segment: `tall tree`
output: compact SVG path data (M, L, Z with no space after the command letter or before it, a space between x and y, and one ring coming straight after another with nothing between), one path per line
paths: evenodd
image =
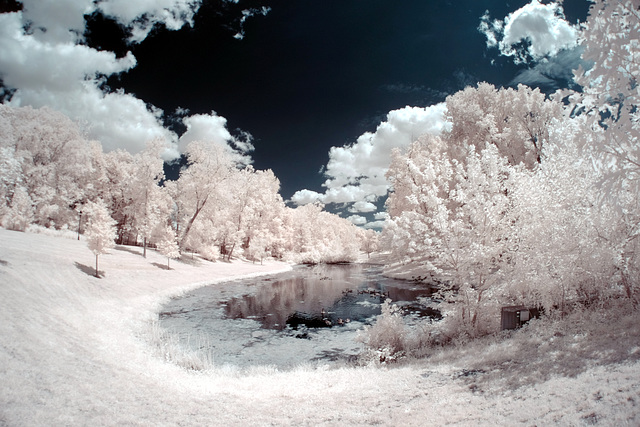
M0 147L0 225L4 226L5 228L24 231L34 218L33 209L33 204L28 194L24 184L20 161L15 156L15 150L10 147Z
M235 225L235 230L230 230L237 240L226 241L231 248L238 247L245 249L250 248L252 240L256 234L261 234L261 241L269 247L269 242L265 233L272 225L274 218L281 210L284 204L279 193L280 183L271 170L262 171L256 170L249 166L234 174L234 178L230 183L230 188L226 196L230 196L227 205L229 209L229 221ZM230 249L228 253L229 257L234 249Z
M104 155L104 164L106 172L106 182L104 190L104 199L107 203L112 214L113 219L116 221L117 237L118 244L128 244L134 232L133 217L131 216L132 208L132 198L129 189L129 183L133 181L134 171L134 157L130 152L119 149Z
M578 141L586 136L583 117L569 117L560 103L545 99L529 89L521 87L516 90L495 90L483 85L476 90L467 89L446 99L455 106L449 113L453 129L437 137L424 135L404 153L395 152L388 175L394 189L387 202L390 219L385 230L396 258L423 267L423 277L430 276L451 291L446 299L454 302L452 311L461 329L473 334L493 329L490 319L496 319L498 303L528 303L546 306L551 311L563 307L566 300L595 301L612 290L614 257L612 250L616 245L610 240L615 216L597 202L597 172L593 169L591 153L577 149ZM545 128L535 129L542 117ZM490 115L479 114L478 109Z
M551 121L562 114L562 104L548 100L539 90L520 85L516 89L508 88L496 89L493 85L486 83L479 83L477 87L468 87L446 99L447 119L452 123L451 131L446 134L447 140L455 142L450 147L454 158L467 156L465 146L473 145L479 153L488 144L495 145L500 155L504 157L513 165L524 163L529 169L540 163L544 144L548 137L548 131Z
M594 162L603 176L601 193L603 206L612 207L619 213L617 234L609 237L617 242L620 279L628 293L636 303L640 297L640 260L638 254L640 235L640 204L639 200L640 184L640 75L640 0L594 0L580 37L584 49L583 58L592 64L588 70L580 68L576 73L576 80L582 87L582 91L574 93L570 97L575 114L585 121L585 134L582 138L583 146L594 153Z
M194 141L188 145L186 151L187 165L181 172L177 184L178 208L180 212L180 224L181 228L180 247L185 247L194 223L205 209L214 204L219 192L223 191L222 186L231 176L235 166L230 156L225 148L218 144L199 141Z
M40 225L58 227L69 226L76 222L77 214L74 207L90 197L95 196L93 156L99 154L95 149L96 143L88 141L75 123L60 113L46 107L38 109L27 107L16 108L0 104L0 128L5 129L0 134L0 147L11 150L13 158L20 163L21 174L23 185L34 206L34 221Z
M164 178L164 167L161 155L165 147L162 141L156 139L148 143L145 150L134 156L131 179L125 187L131 201L127 211L132 218L134 228L142 238L143 248L143 255L146 259L147 245L155 230L163 226L168 222L170 211L171 203L167 195L159 185Z

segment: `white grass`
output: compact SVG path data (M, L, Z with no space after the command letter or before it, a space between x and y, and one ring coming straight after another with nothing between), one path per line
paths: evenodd
M101 257L102 279L91 277L94 257L82 241L37 234L0 231L0 425L369 425L373 424L392 425L640 425L640 343L637 318L606 319L592 329L593 318L581 327L553 330L551 325L534 325L539 330L519 331L508 340L495 337L454 348L433 352L429 358L381 368L303 367L285 372L266 366L245 370L215 366L215 360L189 360L190 355L158 338L164 331L153 330L159 308L168 298L207 283L220 283L226 278L268 273L289 268L285 264L212 263L196 259L189 262L172 262L172 270L165 270L166 259L151 250L146 260L137 248L121 248ZM180 359L205 370L184 369L170 361ZM624 327L607 339L607 323ZM537 351L527 351L538 334Z
M186 346L180 344L179 337L160 327L156 320L150 326L150 338L149 342L156 350L156 355L166 361L177 365L186 369L197 371L206 371L214 369L215 365L215 359L210 347L209 342L211 338L201 334L195 337L189 336ZM193 346L197 348L197 352L192 350ZM194 341L193 345L190 340Z

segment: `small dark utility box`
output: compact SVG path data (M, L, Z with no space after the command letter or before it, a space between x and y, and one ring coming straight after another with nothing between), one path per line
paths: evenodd
M501 330L512 329L516 329L520 327L529 320L535 314L530 312L533 311L525 306L509 306L505 307L502 307L501 314Z

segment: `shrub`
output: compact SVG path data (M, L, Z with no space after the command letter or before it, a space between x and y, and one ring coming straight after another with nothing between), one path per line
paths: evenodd
M406 354L406 347L407 327L404 322L402 317L401 310L396 304L391 304L391 300L387 299L382 306L382 313L377 318L375 324L365 327L358 335L357 340L361 342L365 345L365 350L361 357L366 363L383 364L393 362L402 357Z

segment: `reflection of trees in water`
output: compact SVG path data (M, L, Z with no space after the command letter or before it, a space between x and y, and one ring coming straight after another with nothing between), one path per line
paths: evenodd
M335 322L339 318L363 319L380 312L378 305L388 296L394 301L415 301L418 297L430 294L423 289L416 289L408 282L401 282L382 278L365 271L362 265L322 265L293 271L294 277L286 277L260 287L255 294L233 299L227 302L226 315L230 318L252 318L260 321L265 328L284 328L290 315L297 313L310 318L329 318ZM364 301L369 301L376 306L357 304Z
M227 304L226 315L231 318L257 318L266 328L284 327L288 316L296 311L308 314L320 316L323 309L327 309L343 296L344 291L358 286L360 282L353 279L363 279L361 273L362 267L358 265L343 265L337 266L321 265L310 268L305 272L297 271L298 277L283 279L260 288L256 294L230 300Z
M429 296L433 294L433 289L424 289L420 288L416 289L412 288L397 287L389 287L385 290L388 292L388 297L394 301L415 301L418 297L423 296Z

